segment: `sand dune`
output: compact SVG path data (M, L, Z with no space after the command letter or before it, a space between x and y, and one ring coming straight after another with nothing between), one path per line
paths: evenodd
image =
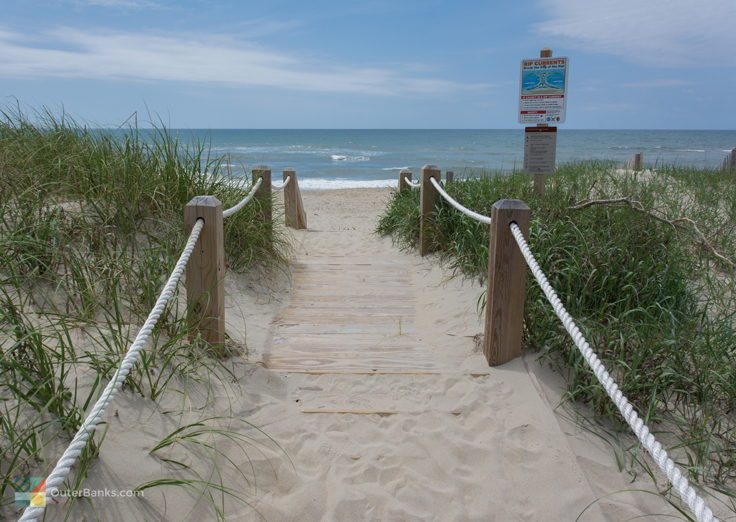
M364 331L364 342L345 343L347 358L370 358L385 337L400 355L409 350L417 360L445 361L425 372L413 367L399 373L352 370L349 364L332 368L333 373L285 371L267 368L285 348L283 318L296 309L299 279L265 282L252 276L227 275L228 335L247 347L247 356L228 362L235 378L193 387L188 397L171 394L159 409L147 401L130 397L120 400L99 459L86 484L131 487L166 474L167 467L147 454L151 446L179 423L209 415L233 415L229 425L254 438L255 444L246 456L235 444L219 441L220 447L248 478L257 478L255 493L245 493L252 507L225 499L228 520L313 521L397 520L576 521L624 520L648 513L653 521L675 513L661 499L631 490L655 488L648 480L635 481L618 469L612 450L603 440L566 420L557 407L561 393L560 379L538 363L532 353L499 368L489 368L475 344L483 323L475 308L481 285L457 278L431 257L422 259L414 252L400 252L389 240L373 234L377 218L391 192L387 188L304 192L310 230L292 232L296 247L294 267L329 257L368 264L393 262L405 273L402 292L412 295L402 306L407 328L376 319L377 335ZM144 501L118 500L95 504L104 519L208 520L214 518L207 503L181 488L149 489ZM170 456L206 464L207 456L183 448L172 450ZM247 491L243 476L223 464L226 479L235 489ZM239 425L240 419L261 427L282 449L255 430ZM320 312L306 320L331 328ZM345 282L334 292L356 290ZM79 516L92 513L80 504ZM176 415L162 415L169 405Z

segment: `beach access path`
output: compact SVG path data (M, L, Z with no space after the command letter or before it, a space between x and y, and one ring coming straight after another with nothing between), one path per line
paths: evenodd
M94 503L77 502L71 517L76 520L171 520L196 522L215 519L211 500L220 506L226 520L284 522L389 520L393 521L623 521L646 515L649 521L672 521L677 512L655 493L657 487L641 471L636 479L619 469L614 448L604 438L567 418L575 415L559 404L565 389L561 379L531 352L501 367L488 368L477 341L484 322L476 307L483 285L457 277L434 256L421 257L414 251L404 251L373 232L391 194L390 189L352 189L302 192L309 229L290 231L294 251L289 273L272 277L228 271L225 283L226 329L232 343L245 353L200 368L203 378L178 381L156 402L134 394L120 394L108 416L104 445L84 484L123 490L181 474L222 484L250 504L227 495L207 497L194 489L162 486L146 489L144 499L106 498ZM219 425L246 438L235 440L215 433L177 439L176 443L150 454L162 439L190 424ZM66 509L50 509L49 520L64 520Z
M292 468L278 455L259 476L256 509L267 521L349 520L576 520L620 520L646 513L672 513L661 500L648 494L619 493L595 502L610 493L638 486L618 470L613 452L603 441L554 412L562 392L559 378L536 361L533 353L498 368L489 368L476 342L483 325L476 308L482 285L454 276L431 256L422 259L416 252L402 252L389 239L374 235L377 220L391 193L386 188L302 192L310 228L290 231L295 246L291 283L273 309L271 324L254 326L249 316L248 360L259 367L243 382L249 421L260 426L281 445L293 463ZM230 306L241 308L231 295ZM256 456L256 467L265 469Z

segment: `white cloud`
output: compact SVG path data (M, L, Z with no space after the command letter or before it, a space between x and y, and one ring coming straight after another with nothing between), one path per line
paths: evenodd
M658 67L703 66L734 66L733 50L736 46L736 1L730 0L541 0L541 5L551 18L534 26L544 36L562 39L564 44L595 52L621 56L632 62Z
M386 95L409 94L439 94L488 88L488 84L468 84L435 78L415 77L397 68L344 66L327 63L306 63L297 56L274 51L249 42L218 35L179 36L124 32L116 33L63 28L34 37L0 29L0 69L5 77L52 77L121 80L145 80L229 84L237 86L263 86L306 91L339 92Z

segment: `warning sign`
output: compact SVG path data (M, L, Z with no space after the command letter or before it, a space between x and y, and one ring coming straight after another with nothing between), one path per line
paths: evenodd
M557 127L525 127L524 154L524 159L523 168L526 173L533 174L550 174L554 172L556 159L556 145Z
M565 119L567 93L568 61L567 57L555 57L553 58L539 58L522 60L521 65L519 115L518 123L527 124L535 124L539 123L550 124L563 123Z

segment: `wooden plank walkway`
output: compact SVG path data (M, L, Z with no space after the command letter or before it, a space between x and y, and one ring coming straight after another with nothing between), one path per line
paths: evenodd
M401 373L416 374L460 371L461 360L438 360L422 345L415 328L416 294L411 275L412 267L408 263L391 259L329 256L315 257L310 256L294 263L292 297L288 305L275 319L271 350L263 357L267 368L284 371L308 373Z

